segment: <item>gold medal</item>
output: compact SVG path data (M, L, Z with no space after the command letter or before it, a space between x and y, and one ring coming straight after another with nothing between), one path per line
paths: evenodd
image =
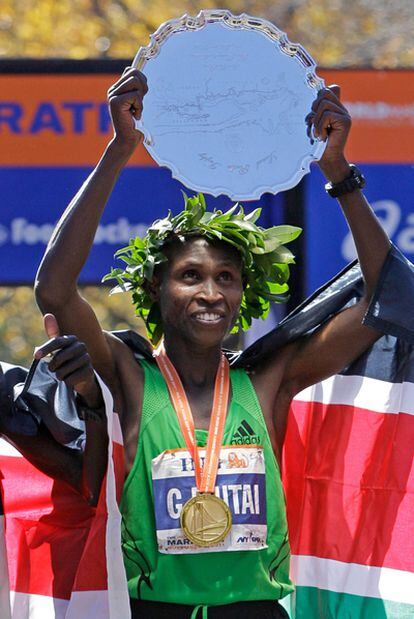
M232 522L232 518L230 510L228 506L224 501L213 494L205 493L199 493L185 503L182 510L180 519L182 529L189 540L198 546L203 547L207 547L216 545L226 537L230 530Z

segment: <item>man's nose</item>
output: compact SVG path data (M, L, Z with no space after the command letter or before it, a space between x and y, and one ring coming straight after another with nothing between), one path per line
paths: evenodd
M199 297L210 303L213 303L217 301L221 298L221 293L216 283L213 278L208 278L203 281L202 285L200 290Z

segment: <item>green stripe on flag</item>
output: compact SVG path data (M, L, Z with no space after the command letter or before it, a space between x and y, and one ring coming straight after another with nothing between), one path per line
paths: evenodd
M296 611L290 615L296 619L414 619L414 605L401 603L370 597L365 597L344 593L340 593L309 587L297 586L292 603Z

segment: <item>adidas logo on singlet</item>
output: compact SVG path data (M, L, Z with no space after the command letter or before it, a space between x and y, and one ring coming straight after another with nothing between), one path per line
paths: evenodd
M254 431L247 421L244 419L232 437L231 442L232 445L241 445L260 444L260 436L256 435Z

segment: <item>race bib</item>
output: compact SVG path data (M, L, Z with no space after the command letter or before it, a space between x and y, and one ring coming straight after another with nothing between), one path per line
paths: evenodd
M259 446L226 446L221 448L219 465L216 482L215 494L227 503L232 515L232 527L226 538L217 545L208 547L198 547L187 539L180 525L180 514L185 503L197 493L194 472L194 463L188 450L183 449L164 452L152 460L152 473L156 529L159 552L167 554L182 554L263 549L267 547L266 541L267 533L265 475L265 469L263 449ZM205 449L199 449L202 464L204 463Z

